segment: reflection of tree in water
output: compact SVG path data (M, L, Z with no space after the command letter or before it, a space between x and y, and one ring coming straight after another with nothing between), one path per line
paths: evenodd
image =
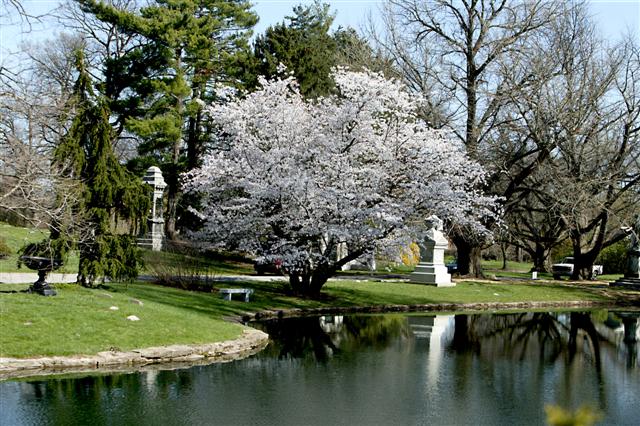
M474 327L470 326L470 322L474 321L475 316L463 315L455 315L454 320L454 332L452 340L449 346L449 348L455 352L461 353L470 352L478 352L480 348L480 341L478 337L475 333Z
M322 328L318 317L301 318L278 320L264 322L259 324L259 327L269 334L272 341L266 349L260 354L269 357L276 355L279 358L309 358L324 362L334 353L338 350L327 333Z
M342 351L355 352L362 348L374 348L379 349L386 348L395 339L400 336L408 336L409 330L405 317L391 315L378 315L374 316L344 316L340 324L330 331L323 329L321 319L317 317L299 318L270 321L261 323L260 327L269 334L273 341L262 354L266 356L277 356L281 358L287 358L308 359L314 362L325 362L334 355Z
M75 378L59 378L23 383L31 388L31 392L23 392L22 395L31 395L42 402L46 409L39 412L42 417L37 421L41 424L80 424L89 422L94 425L113 424L113 419L107 418L106 414L116 393L131 395L141 395L143 385L141 375L137 374L119 374L117 375L94 376ZM82 418L76 417L82 412ZM128 401L134 405L135 401ZM142 411L143 407L137 407Z
M524 359L531 350L537 351L538 357L546 362L554 362L564 353L568 354L567 361L572 362L578 351L578 344L581 336L588 342L587 346L597 368L600 368L601 362L600 345L604 338L597 330L590 314L575 312L565 314L538 312L502 315L480 315L468 316L464 315L456 316L454 337L451 348L457 351L468 351L470 347L476 352L480 351L483 342L488 339L492 339L491 347L498 347L503 355L512 356L520 360Z
M134 419L146 411L148 406L148 394L149 388L162 399L178 399L193 388L193 373L189 370L168 370L142 373L101 375L73 378L55 378L24 383L23 386L31 388L29 392L20 392L23 395L43 402L39 404L47 409L41 410L38 424L90 424L95 425L119 423L118 418ZM126 394L126 404L115 404L119 408L114 410L114 400L117 400Z

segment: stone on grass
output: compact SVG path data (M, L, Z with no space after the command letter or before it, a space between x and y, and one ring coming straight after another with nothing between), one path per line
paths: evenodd
M111 306L109 309L113 311L116 311L120 309L116 306Z
M138 317L134 315L131 315L126 318L126 319L130 321L138 321L141 319L139 318Z

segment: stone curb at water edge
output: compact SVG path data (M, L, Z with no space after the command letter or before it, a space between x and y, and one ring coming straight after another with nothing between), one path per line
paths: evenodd
M91 356L60 356L25 359L11 358L0 358L0 380L22 377L30 377L57 374L65 374L93 372L97 373L116 372L128 372L148 370L173 369L242 359L261 351L268 343L269 336L264 332L247 327L240 338L228 341L199 345L176 345L138 349L124 352L112 351L101 352Z

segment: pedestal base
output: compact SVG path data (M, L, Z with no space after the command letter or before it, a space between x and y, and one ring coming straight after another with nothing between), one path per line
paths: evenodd
M410 277L410 282L429 285L433 285L439 287L451 287L455 286L455 283L451 281L451 276L447 271L445 264L439 265L431 263L419 263Z
M49 284L45 282L44 283L38 282L35 283L29 287L28 292L31 293L36 293L45 296L53 296L57 295L57 292L49 286Z

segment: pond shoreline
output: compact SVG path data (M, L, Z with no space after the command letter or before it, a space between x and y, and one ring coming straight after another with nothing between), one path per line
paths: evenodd
M12 379L54 375L81 373L126 373L150 370L167 370L239 360L258 353L268 345L269 335L255 328L246 328L238 339L199 345L174 345L122 351L107 351L92 355L59 356L32 358L0 358L0 381ZM515 311L550 308L555 309L564 308L568 309L618 307L637 307L637 303L616 301L515 302L451 303L400 305L386 305L351 307L331 307L298 309L266 310L240 316L226 317L230 321L244 323L261 320L324 315L400 313L405 312L480 312Z
M636 301L612 300L610 301L571 301L555 302L551 301L535 302L489 302L467 303L443 303L400 305L393 304L356 307L330 307L295 309L267 310L248 314L233 318L233 320L244 323L261 320L280 318L311 316L351 314L372 314L412 312L471 312L504 311L555 308L579 309L577 308L636 307L640 306Z
M175 345L137 349L126 351L107 351L92 355L59 356L32 358L0 358L0 381L11 379L63 374L84 373L98 373L129 372L148 370L159 370L183 368L199 365L226 362L242 359L258 353L267 346L269 337L265 332L252 328L245 328L239 338L215 343L196 345Z

